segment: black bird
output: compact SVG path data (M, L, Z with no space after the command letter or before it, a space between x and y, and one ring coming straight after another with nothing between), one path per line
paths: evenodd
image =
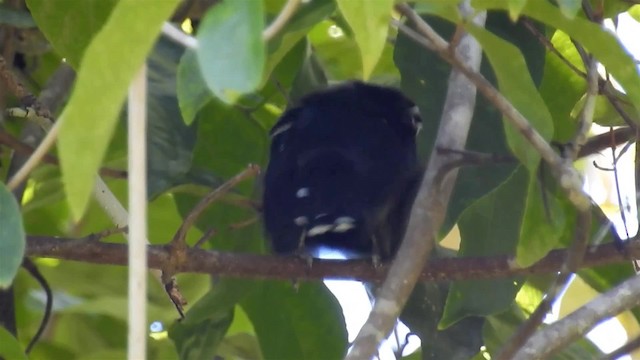
M354 81L308 95L295 106L286 111L270 131L271 141L270 161L265 174L264 185L263 211L265 226L271 241L273 251L280 254L296 253L307 256L322 247L342 250L351 255L370 255L374 261L388 259L394 255L403 236L408 216L421 175L416 153L416 136L422 123L415 104L396 89Z

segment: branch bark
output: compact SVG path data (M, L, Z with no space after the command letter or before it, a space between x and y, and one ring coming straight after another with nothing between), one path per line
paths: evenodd
M298 279L303 280L331 278L364 281L379 281L384 279L389 268L389 264L382 264L379 269L373 268L369 260L315 260L311 269L305 260L292 256L265 255L211 251L189 247L185 254L185 261L176 267L177 273L197 273L238 278ZM514 276L558 272L567 256L567 250L554 250L537 263L527 268L517 267L514 257L509 255L486 257L447 258L433 259L419 274L419 280L440 282L459 280L501 278ZM100 242L94 234L84 238L63 238L29 235L27 239L26 256L51 258L96 264L125 266L127 262L127 244ZM620 251L619 246L612 243L588 247L580 268L586 268L624 262L629 262L629 258L640 258L640 237L627 243L624 251ZM165 245L149 245L147 249L149 269L164 269L171 260L171 249Z
M433 150L412 209L406 233L388 275L377 296L372 310L367 321L360 330L346 359L371 359L377 352L379 345L393 329L400 313L419 278L420 271L425 265L435 244L435 237L444 220L451 194L457 177L457 169L448 171L449 157ZM464 149L475 105L476 89L462 73L455 68L450 75L447 94L434 148L443 147L455 149ZM454 49L443 39L438 36L429 39L441 56L448 56L452 54L474 72L479 69L481 60L481 48L469 34L463 34ZM473 22L482 27L487 16L484 12L474 16L468 0L459 7L465 17L473 17ZM415 14L407 4L396 6L400 11L408 9Z

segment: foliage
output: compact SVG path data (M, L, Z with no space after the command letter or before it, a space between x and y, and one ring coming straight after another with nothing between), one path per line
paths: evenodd
M154 244L166 244L201 196L250 164L267 165L270 128L291 101L333 82L356 78L399 87L419 105L425 125L419 141L421 159L428 159L435 138L451 66L388 24L394 7L392 0L316 0L304 2L278 32L266 40L263 31L280 13L286 0L202 1L212 6L194 6L192 1L111 0L26 1L25 8L0 0L0 30L38 34L24 41L45 41L47 47L21 46L13 50L24 63L17 67L37 95L63 60L77 72L74 90L55 117L64 119L57 150L61 165L39 165L29 178L20 205L0 182L0 288L13 283L19 339L0 327L0 357L17 358L37 329L43 304L43 291L25 272L16 273L24 253L25 235L82 236L112 228L110 221L90 195L99 167L126 167L125 94L130 81L145 60L148 65L149 240ZM586 47L626 91L615 93L632 119L637 119L640 108L640 78L634 61L614 35L586 18L579 1L474 0L473 7L490 13L485 29L459 17L455 0L418 0L414 7L445 39L452 39L457 25L475 36L485 52L481 71L548 141L566 142L573 136L586 89L585 79L548 50L524 24L526 20L553 45L567 62L585 71L573 40ZM160 286L149 285L149 319L163 325L149 337L149 359L258 358L272 359L341 358L348 348L344 317L338 301L321 282L304 282L295 287L286 281L222 278L212 282L206 275L178 275L182 293L191 300L185 320L180 323ZM513 154L520 162L461 168L441 235L458 225L461 238L458 257L514 254L522 267L532 265L554 249L567 247L574 235L576 211L554 181L543 173L539 155L487 100L479 96L468 141L468 150L498 154ZM550 277L520 276L495 280L466 280L445 284L419 284L401 318L423 340L422 359L481 357L479 344L490 353L498 350L534 308L551 282ZM46 335L30 355L38 359L123 357L126 352L126 271L121 267L38 258L37 263L55 291L54 314ZM260 199L260 180L240 184L228 197L205 212L186 240L191 244L213 227L217 233L205 246L216 250L266 253L268 246L259 221L238 229L231 226L256 216L255 209L237 205ZM604 292L633 274L630 263L584 270L576 274L596 292ZM169 20L185 29L192 27L199 47L189 50L159 34L161 25ZM604 96L598 97L595 121L604 126L625 124ZM593 9L609 19L629 9L628 0L590 0ZM599 352L584 339L559 354L559 358L580 359ZM121 202L126 201L126 180L104 178ZM24 124L8 117L0 130L18 136ZM4 94L7 107L21 105L22 100ZM3 166L11 161L9 151L0 152ZM0 36L0 49L7 48L10 37ZM602 229L599 222L592 227L593 238ZM638 19L637 5L629 12Z

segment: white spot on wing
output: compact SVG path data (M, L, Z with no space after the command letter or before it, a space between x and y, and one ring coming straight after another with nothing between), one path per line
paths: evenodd
M335 228L334 226L333 232L337 232L340 233L345 232L352 229L356 227L355 223L354 225L355 220L353 218L344 216L336 219L334 222Z
M298 189L296 193L296 197L299 198L304 198L309 196L310 192L309 193L309 188L304 187L299 189Z
M278 135L288 130L292 127L293 123L289 122L272 129L270 133L270 135L271 139L275 138Z
M294 223L298 226L303 226L308 224L308 218L305 216L299 216L294 219Z
M315 226L308 231L307 234L308 237L312 237L318 235L324 234L328 232L334 228L334 224L321 224Z

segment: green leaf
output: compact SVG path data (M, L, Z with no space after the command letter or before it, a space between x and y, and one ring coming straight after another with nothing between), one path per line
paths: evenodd
M411 332L419 336L423 346L423 356L418 359L468 359L475 354L482 345L482 330L484 319L479 317L472 317L466 318L446 329L438 329L438 322L442 315L444 308L449 286L443 283L432 283L424 282L416 285L400 317L401 321L410 328Z
M201 22L197 37L200 45L196 51L197 57L205 82L214 94L225 102L234 102L239 95L251 92L257 89L262 82L266 55L265 44L262 38L262 31L264 27L264 10L262 1L246 0L225 1L210 8Z
M626 122L620 115L605 95L598 95L595 99L595 108L593 116L593 122L602 126L626 126ZM625 94L621 93L616 90L611 90L616 94L614 95L618 100L618 104L627 115L635 122L640 123L640 118ZM571 116L573 119L577 119L583 108L587 96L585 95L576 102L575 106L571 112Z
M545 189L541 189L542 185L538 180L536 174L532 174L530 177L526 201L525 210L520 231L520 235L516 253L516 261L520 266L525 267L532 265L543 257L551 250L556 247L565 228L565 213L559 199ZM542 194L543 190L547 194Z
M195 51L189 50L185 52L180 61L177 72L177 91L178 101L183 120L187 126L193 123L198 113L205 105L211 101L213 95L207 86L203 79L197 59Z
M532 79L527 67L526 61L517 47L489 32L482 28L469 24L466 28L480 43L495 72L500 91L522 114L539 133L544 139L550 139L553 133L553 125L551 116ZM505 120L505 131L508 143L515 156L525 165L530 172L535 173L540 157L538 153L514 126Z
M399 33L396 43L394 59L402 75L402 90L415 101L420 108L423 120L423 131L419 134L418 149L421 158L426 159L435 139L447 90L450 67L441 60L433 52L427 51L413 40ZM465 166L460 169L443 228L444 233L448 232L457 221L461 213L477 199L504 182L515 169L516 164L497 164L490 166ZM504 125L500 114L491 103L482 96L478 96L466 148L470 150L486 153L507 154L509 150L503 132ZM487 29L518 46L527 59L528 70L537 84L541 80L544 63L544 49L528 30L522 26L511 22L504 13L490 13L487 22ZM440 34L446 38L450 38L455 30L453 25L438 17L426 17L427 22ZM488 61L483 61L480 72L491 82L495 83L495 77Z
M558 0L558 3L560 10L564 16L570 19L573 19L581 8L582 2L581 0Z
M85 50L107 21L118 0L70 0L62 1L34 0L27 0L27 5L38 26L60 55L65 59L78 71ZM104 52L110 51L119 54L126 53L126 42L112 48L104 48Z
M227 331L233 320L234 308L236 303L250 291L251 282L233 279L223 279L215 284L214 288L191 307L182 321L174 323L169 331L169 335L174 342L181 359L210 359L215 358L217 348Z
M121 0L114 9L104 26L87 48L78 73L75 88L67 106L60 117L61 125L58 146L65 188L73 217L77 221L85 211L94 183L95 177L112 135L131 80L140 68L150 50L163 22L168 18L179 0L157 2L152 6L137 0Z
M540 85L539 90L547 106L553 117L554 125L554 140L560 142L566 142L571 140L575 133L577 124L571 117L570 114L575 104L585 92L586 88L586 83L584 79L566 64L555 54L547 52L545 61L544 76ZM563 31L556 31L551 38L552 45L561 53L563 57L578 69L584 72L584 67L581 59L577 51L570 38Z
M464 211L459 220L459 226L461 238L459 257L472 256L484 256L504 254L512 254L516 247L525 206L525 196L529 175L521 166L504 184L480 199ZM451 285L446 303L444 313L438 328L445 328L468 316L484 316L497 313L510 306L523 282L518 276L506 279L488 280L474 280L456 281Z
M364 80L368 80L382 53L386 40L389 26L390 14L393 4L393 0L378 0L374 1L366 0L337 0L338 6L342 14L353 32L361 54Z
M637 111L640 111L640 79L634 59L620 42L618 38L602 27L579 17L568 19L562 15L559 9L546 1L529 1L523 10L524 14L555 28L563 31L585 47L587 51L591 52L595 57L620 84L626 92ZM508 4L503 0L473 0L472 5L477 9L498 8L507 9Z
M629 15L635 20L638 22L640 22L640 5L633 5L628 11Z
M331 292L320 282L302 282L296 291L290 283L279 281L254 281L252 294L241 301L241 305L251 320L260 343L264 359L321 359L326 360L343 358L348 347L346 329L341 307Z
M305 37L314 26L334 12L336 7L334 1L330 0L315 0L308 2L303 2L298 10L287 23L282 30L278 32L274 38L269 40L268 47L268 58L265 73L265 78L270 74L286 55L299 41Z
M187 126L182 120L176 92L176 75L178 64L184 52L184 48L166 39L160 39L148 59L148 98L147 102L148 122L147 130L148 148L148 198L154 198L164 191L173 186L187 182L186 175L190 171L197 130L195 126Z
M19 341L4 327L0 327L0 358L6 359L19 360L27 360L28 358L25 353Z
M13 9L5 5L0 3L0 25L8 25L14 27L23 29L34 28L36 25L32 17L28 11Z
M12 194L3 183L0 183L0 289L6 288L10 286L22 262L25 250L26 242L26 237L19 205Z
M526 4L528 0L509 0L509 16L511 20L515 22L518 19L523 8Z

